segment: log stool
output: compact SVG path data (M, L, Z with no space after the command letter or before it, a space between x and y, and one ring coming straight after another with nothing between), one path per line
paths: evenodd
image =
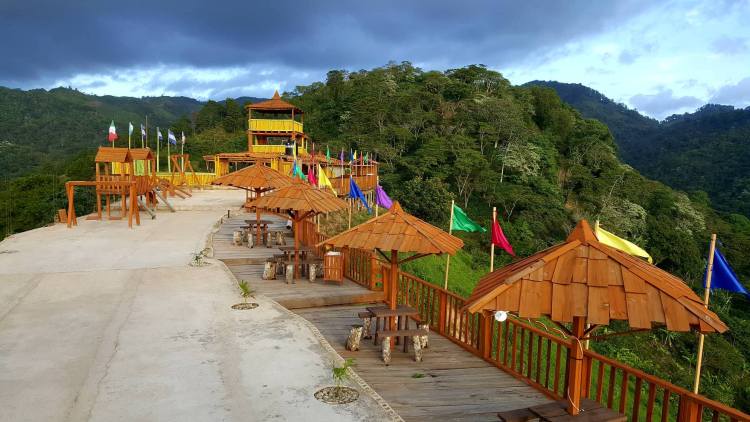
M350 351L358 351L360 348L360 342L362 337L363 327L362 325L352 325L346 344L346 349Z

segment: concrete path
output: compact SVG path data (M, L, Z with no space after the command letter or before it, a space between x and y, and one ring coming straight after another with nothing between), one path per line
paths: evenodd
M332 406L316 401L313 392L331 384L330 364L338 359L306 321L261 296L254 300L261 305L255 310L237 311L229 307L241 300L232 274L217 260L201 267L190 266L191 254L204 248L207 236L226 209L235 210L245 200L243 191L196 191L193 198L170 200L183 211L172 213L160 211L156 220L142 219L142 226L129 230L125 221L80 221L74 230L58 225L18 234L0 243L0 420L6 421L126 421L304 420L309 421L389 420L395 418L360 384L361 397L355 404Z

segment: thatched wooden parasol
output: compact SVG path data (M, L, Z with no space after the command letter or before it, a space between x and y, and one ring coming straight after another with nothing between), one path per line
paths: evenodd
M581 220L565 242L488 274L481 279L464 306L470 313L503 311L515 313L522 318L538 318L545 315L558 324L572 323L569 332L572 337L569 356L570 375L568 384L569 400L568 413L577 414L580 406L583 350L577 346L598 327L609 324L610 320L626 320L633 331L647 330L660 324L673 331L725 332L728 328L714 313L705 308L700 298L680 279L642 260L600 243L586 221Z
M288 186L276 190L254 200L247 204L248 207L253 207L288 217L287 213L291 214L291 218L294 223L295 258L294 273L295 279L298 275L299 225L305 219L320 214L325 214L347 208L349 204L327 191L315 189L306 183L293 183Z
M396 309L398 266L403 263L426 255L448 253L452 255L464 246L462 240L403 211L398 202L394 202L389 212L346 231L324 241L321 245L371 250L377 250L391 265L390 279L387 287L389 304L392 309ZM399 251L414 254L399 261ZM389 250L390 256L386 255Z
M292 184L291 178L271 168L261 164L256 164L228 174L215 179L211 185L231 186L243 189L247 191L251 190L255 192L257 198L262 193L288 186ZM261 234L260 225L256 224L257 245L261 242ZM260 221L260 212L256 208L256 221Z

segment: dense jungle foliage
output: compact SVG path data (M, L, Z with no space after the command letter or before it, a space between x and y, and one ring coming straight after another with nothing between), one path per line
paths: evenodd
M722 211L740 213L750 218L750 108L740 109L729 106L709 104L692 113L670 116L660 123L607 98L597 91L578 84L534 81L528 84L553 87L563 100L581 112L583 116L600 120L609 126L619 147L622 158L646 176L663 182L674 188L686 191L704 191L709 195L713 208Z
M381 184L407 210L436 225L447 228L450 199L454 199L473 219L487 226L493 207L497 207L499 221L519 256L525 256L563 240L578 219L600 220L604 227L639 244L652 254L655 264L685 279L699 292L711 232L718 233L725 254L743 281L750 280L750 221L745 215L715 212L706 194L697 190L687 194L647 178L618 159L618 148L608 127L597 120L583 118L579 112L563 102L553 89L537 86L512 86L501 74L476 65L442 72L421 70L406 62L358 72L330 71L325 81L298 87L284 96L305 111L305 130L315 141L318 149L367 151L381 163ZM702 393L743 410L750 411L750 304L746 298L719 292L714 295L712 307L732 329L726 334L707 337ZM674 334L660 329L644 334L619 337L594 344L594 349L685 387L691 386L697 340L694 334ZM235 104L211 102L194 114L175 120L172 127L189 135L186 149L197 166L203 153L244 150L246 140ZM488 267L489 235L456 232L467 244L452 263L450 288L465 296ZM45 221L43 216L60 205L49 201L53 177L38 174L39 182L26 178L1 192L14 192L14 201L25 200L38 211L29 220ZM412 262L407 269L433 282L441 283L444 259L432 258ZM57 181L92 167L90 157L81 156L56 170ZM509 255L497 252L496 268L511 262Z

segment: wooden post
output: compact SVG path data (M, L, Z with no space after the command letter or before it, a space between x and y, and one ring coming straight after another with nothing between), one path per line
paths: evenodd
M389 286L389 304L391 309L396 309L397 303L397 295L398 273L398 250L392 250L390 264L391 262L391 269ZM392 325L391 329L395 331L395 325L393 325L393 319L391 319Z
M447 316L447 294L443 291L439 291L439 298L440 301L439 306L439 316L438 331L441 335L445 333L445 327Z
M491 358L492 340L493 314L490 312L485 312L481 315L480 324L481 322L480 328L481 338L480 345L483 358L487 360Z
M369 287L371 291L376 290L377 274L378 266L378 261L374 253L370 253L370 276Z
M298 277L298 269L299 257L298 253L299 249L299 229L301 224L301 220L299 220L297 214L299 213L295 211L295 215L293 219L294 243L295 249L294 264L293 275L295 279Z
M494 268L495 246L491 239L490 261L490 273L494 272ZM494 229L494 225L497 217L496 207L493 207L492 214L492 226Z
M258 207L256 207L256 245L261 245L262 243L261 239L260 218L260 212ZM260 197L260 189L256 189L255 193L256 197L256 198Z
M450 254L447 255L444 282L444 290L448 288L449 271L450 263ZM453 199L451 202L450 214L449 227L449 234L452 234L452 226L454 215L454 205L455 201Z
M567 413L574 416L580 413L581 394L583 382L582 378L583 374L583 353L582 346L579 339L584 336L585 328L585 321L583 317L574 317L572 325L572 334L570 341L568 356L568 381L566 387L566 395L568 400Z
M710 296L710 291L714 261L715 249L717 235L714 232L711 237L705 287L704 298L704 305L707 310ZM697 354L697 358L694 382L693 393L698 394L700 382L700 378L702 366L703 353L705 337L704 333L699 333L699 341Z
M379 207L377 203L377 199L375 199L375 217L377 218L379 214ZM379 185L379 174L376 178L376 182L375 189L376 190ZM373 192L373 196L376 196L375 192L374 194Z

